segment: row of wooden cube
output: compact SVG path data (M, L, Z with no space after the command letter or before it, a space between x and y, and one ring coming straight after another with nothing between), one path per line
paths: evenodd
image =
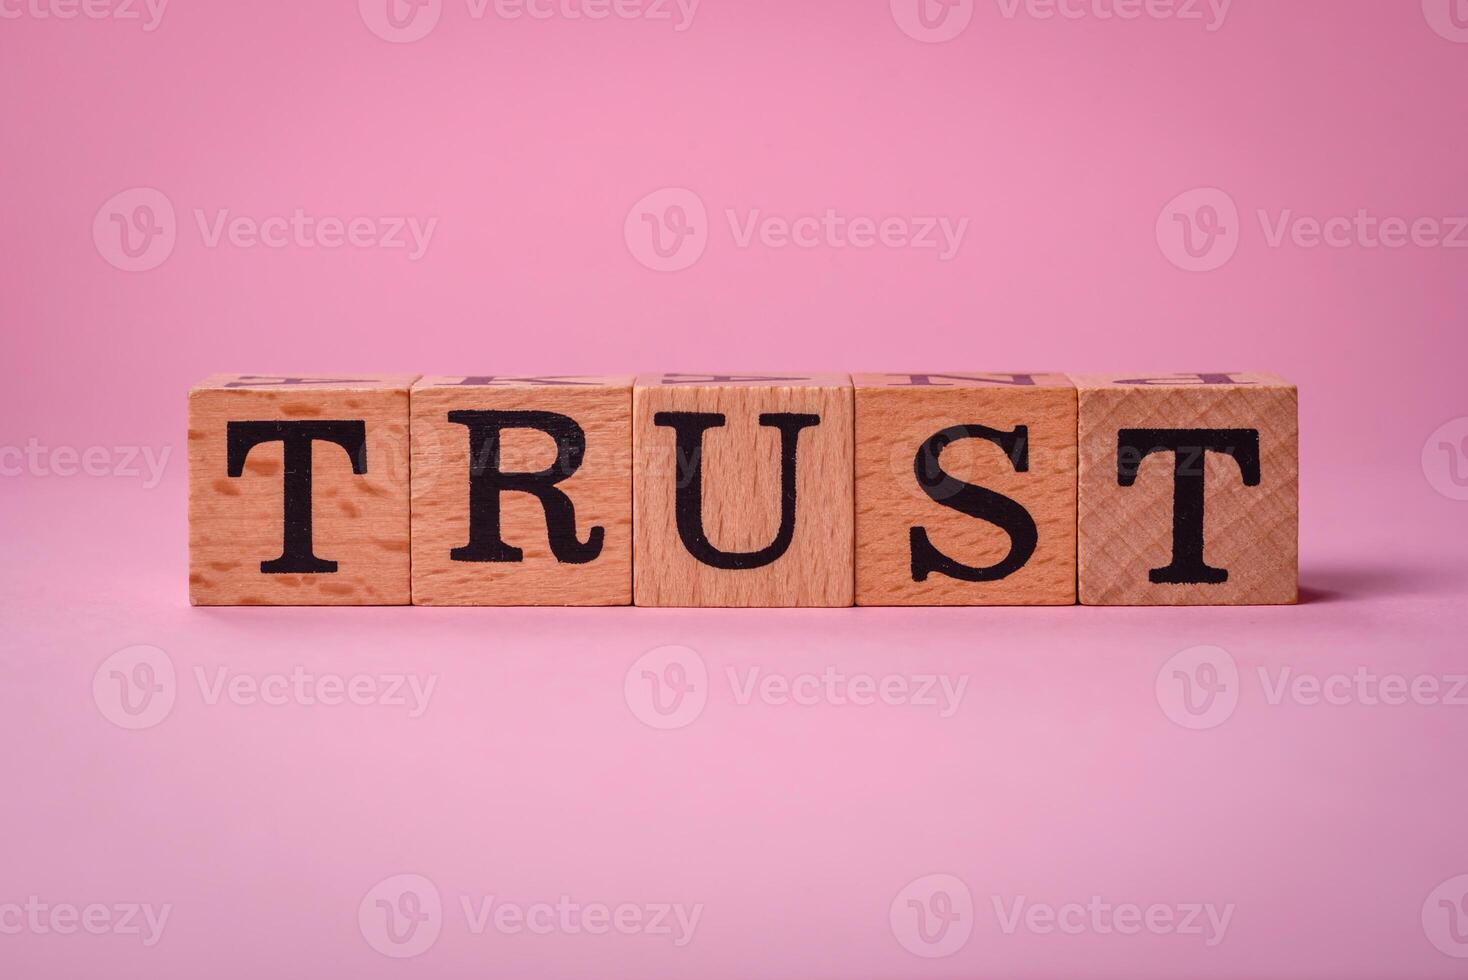
M943 374L781 375L660 375L637 377L214 376L189 392L190 592L194 604L342 604L757 606L1292 603L1297 599L1298 443L1296 390L1278 377L1250 372L1122 376L954 373Z

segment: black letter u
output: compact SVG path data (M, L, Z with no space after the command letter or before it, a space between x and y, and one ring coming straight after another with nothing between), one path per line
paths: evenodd
M787 550L794 536L797 494L797 447L800 430L820 424L820 416L815 414L769 413L759 415L759 425L779 429L781 436L781 514L778 532L770 545L753 552L727 552L716 547L708 540L703 523L702 467L703 436L706 430L724 426L726 419L721 413L659 412L654 415L654 425L675 429L678 469L675 496L675 518L680 538L687 549L699 562L716 568L730 570L759 568L777 561Z

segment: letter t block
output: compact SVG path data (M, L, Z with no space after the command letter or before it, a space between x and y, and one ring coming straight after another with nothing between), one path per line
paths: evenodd
M1298 599L1298 419L1296 387L1278 377L1259 373L1219 372L1146 376L1074 375L1079 397L1079 587L1081 603L1095 605L1240 605L1291 604Z
M634 392L634 595L639 606L850 606L853 600L853 390L848 376L662 374L639 377Z
M408 406L413 375L312 377L216 375L195 386L189 393L189 492L190 598L195 605L396 605L410 602L408 498L409 483Z

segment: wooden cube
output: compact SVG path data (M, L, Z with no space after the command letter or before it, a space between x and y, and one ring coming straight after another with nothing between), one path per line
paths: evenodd
M409 603L409 389L416 375L308 377L213 375L189 393L189 488L190 600L196 605L388 605Z
M632 377L490 377L424 377L412 391L412 574L415 605L625 605L631 602L632 536L631 435Z
M1220 372L1149 376L1075 375L1079 396L1079 577L1081 602L1096 605L1289 604L1298 599L1298 417L1296 388L1277 376L1256 373Z
M704 375L664 374L638 377L634 395L634 601L641 606L850 606L853 598L853 394L846 375Z
M856 418L856 604L861 605L1062 605L1076 602L1076 390L1067 376L1055 374L993 374L959 372L944 374L854 374Z

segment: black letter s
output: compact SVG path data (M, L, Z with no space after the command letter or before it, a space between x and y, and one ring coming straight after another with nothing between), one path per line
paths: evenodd
M969 566L945 556L930 543L925 527L910 528L911 572L914 581L921 582L934 572L967 582L983 582L1003 579L1023 567L1033 555L1038 543L1038 530L1032 517L1024 507L1005 495L957 480L942 471L939 458L946 447L957 440L968 438L986 439L1003 449L1017 472L1028 472L1028 426L1017 426L1011 433L977 425L958 425L943 430L930 437L919 449L913 463L918 484L931 499L944 506L996 525L1010 536L1011 550L999 563L983 568Z

